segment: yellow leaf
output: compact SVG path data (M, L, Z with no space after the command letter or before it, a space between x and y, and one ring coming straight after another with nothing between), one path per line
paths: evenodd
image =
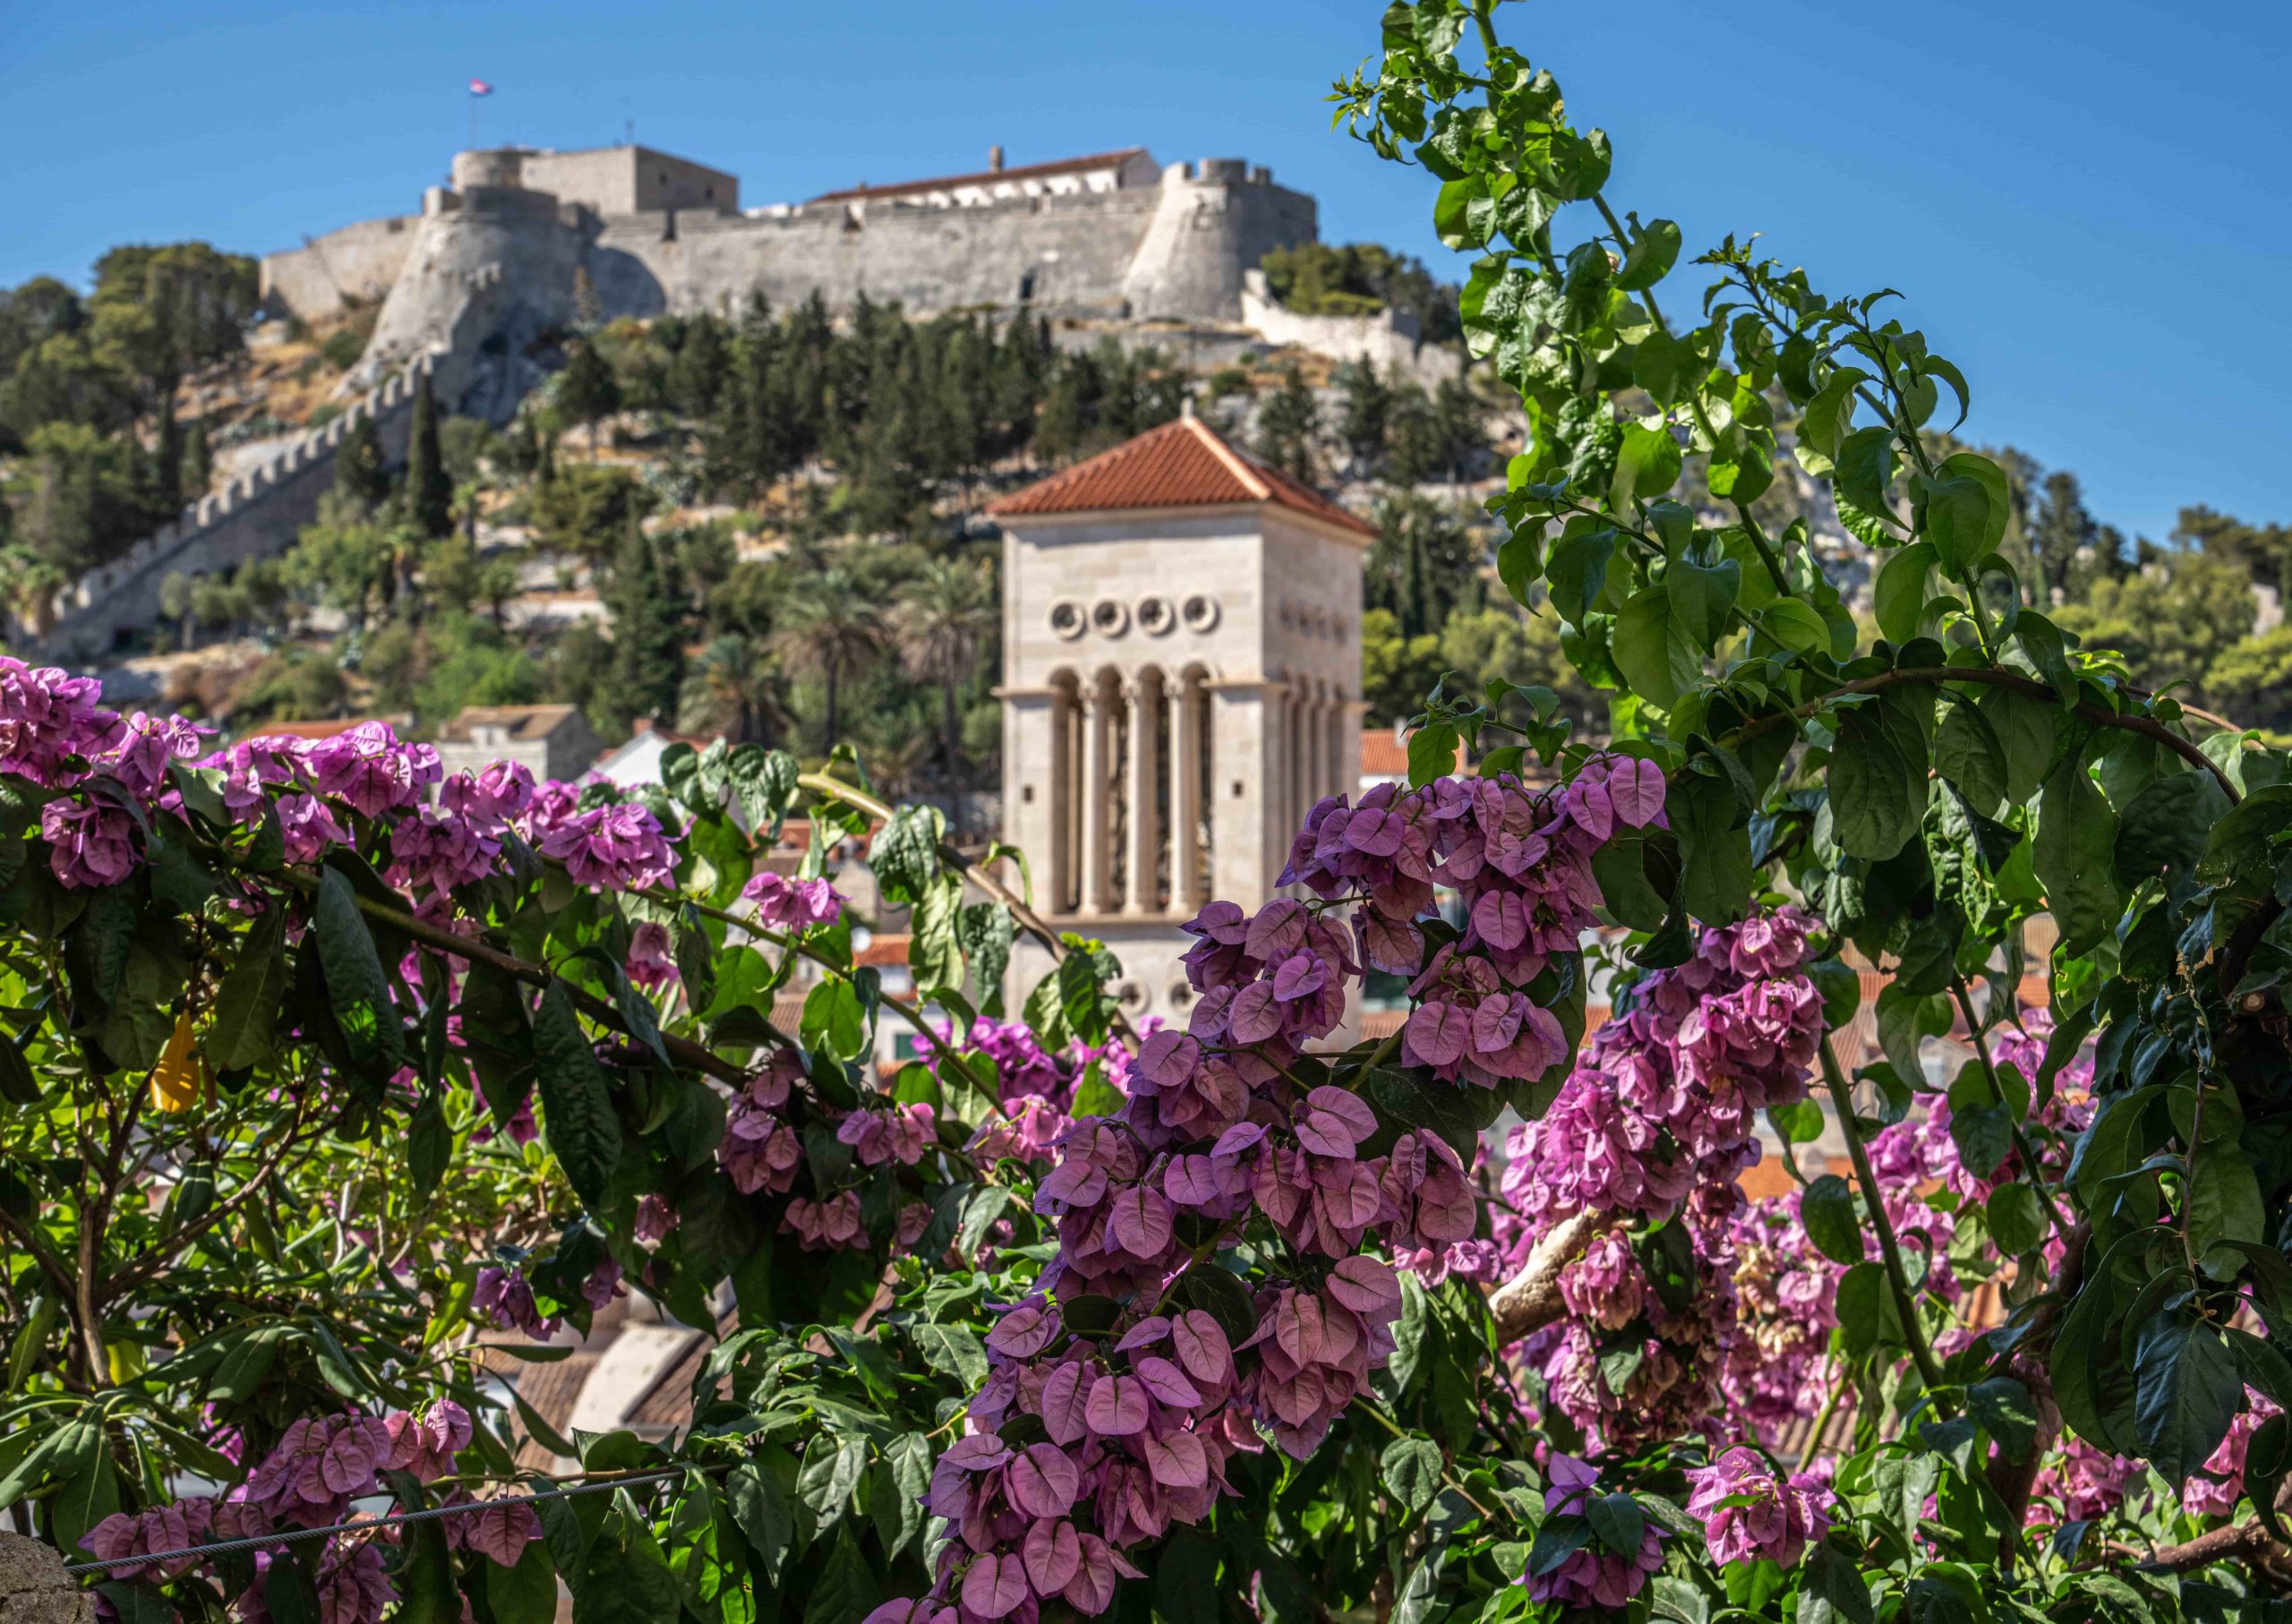
M192 1017L187 1011L179 1017L158 1063L150 1074L153 1107L164 1113L179 1113L194 1108L200 1102L207 1073L202 1056L193 1054Z

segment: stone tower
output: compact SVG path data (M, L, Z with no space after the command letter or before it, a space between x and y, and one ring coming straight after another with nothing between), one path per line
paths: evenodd
M1055 927L1104 940L1125 965L1120 993L1128 1013L1182 1021L1192 1000L1180 960L1191 940L1178 927L1213 896L1254 909L1272 895L1292 836L1317 799L1357 789L1363 558L1375 529L1311 489L1236 449L1198 419L1187 415L997 502L990 510L1005 527L1004 813L1006 837L1030 855L1039 909ZM1022 941L1012 978L1022 996L1048 968L1047 956Z

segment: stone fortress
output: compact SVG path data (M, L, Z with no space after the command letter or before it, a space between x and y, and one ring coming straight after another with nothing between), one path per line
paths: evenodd
M1297 345L1341 360L1363 355L1385 366L1454 368L1448 354L1422 348L1411 316L1323 317L1290 312L1268 297L1259 262L1269 251L1316 239L1316 203L1239 158L1158 165L1142 147L1031 165L1007 166L998 147L977 173L832 192L802 203L742 209L737 176L641 146L573 151L500 147L456 154L449 184L428 188L418 214L355 223L261 261L266 312L316 319L379 299L381 307L365 354L345 382L346 414L372 414L391 457L402 455L414 369L427 369L441 409L506 422L543 373L526 355L536 341L592 313L608 319L707 312L735 316L755 293L783 309L818 295L838 312L864 298L923 315L962 310L1032 315L1103 332L1213 333L1228 356L1249 346ZM171 574L211 574L283 551L316 512L346 422L338 417L58 594L45 646L53 657L92 661L159 619L160 584Z

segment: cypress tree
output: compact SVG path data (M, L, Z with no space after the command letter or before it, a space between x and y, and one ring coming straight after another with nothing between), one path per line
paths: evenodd
M614 560L611 596L612 653L612 704L628 719L647 716L664 722L673 721L684 672L683 627L654 541L645 535L637 515L632 510Z
M438 415L429 372L425 369L416 372L405 483L409 517L426 538L443 538L451 529L453 489L450 477L445 469L440 443Z
M354 421L338 447L335 458L335 489L346 494L368 511L379 506L389 495L389 480L381 442L372 415L362 412Z

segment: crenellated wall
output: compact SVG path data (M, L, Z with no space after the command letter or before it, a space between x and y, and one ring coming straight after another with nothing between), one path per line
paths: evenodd
M461 318L440 348L411 356L324 424L297 438L269 461L184 509L177 520L135 544L121 557L79 577L53 600L53 620L38 643L53 659L85 661L115 648L123 634L146 629L161 620L160 586L174 573L194 577L226 572L250 561L282 554L317 514L321 499L333 487L335 454L355 422L372 418L387 463L401 464L406 454L416 374L429 371L440 406L466 397L475 373L485 329L497 324L503 279L498 266L469 273L461 290Z

